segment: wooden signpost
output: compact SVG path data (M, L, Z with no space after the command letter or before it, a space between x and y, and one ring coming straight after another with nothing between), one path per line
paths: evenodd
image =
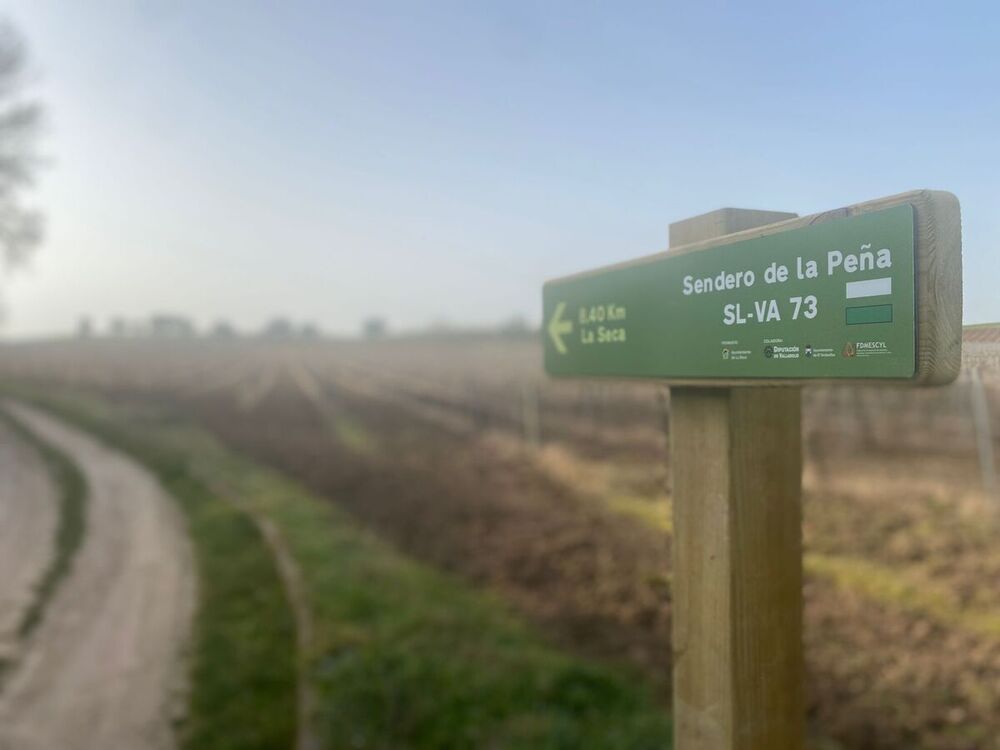
M801 385L816 382L878 382L935 386L953 381L960 369L962 330L960 214L957 198L946 192L917 191L805 217L784 213L725 209L670 225L670 251L627 263L548 282L543 291L545 365L551 376L649 378L671 384L673 499L673 643L675 746L679 750L799 750L804 742L804 682L802 648L801 439Z

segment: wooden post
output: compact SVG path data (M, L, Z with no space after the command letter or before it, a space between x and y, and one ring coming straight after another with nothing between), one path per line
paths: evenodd
M989 403L981 378L978 366L973 366L970 373L970 388L971 406L983 486L985 492L994 501L999 499L996 494L997 488L997 479L994 458L994 451Z
M523 436L526 445L534 449L540 447L541 442L540 425L538 384L534 381L521 380L521 404Z
M673 649L675 750L799 750L804 744L804 680L802 647L801 388L785 387L672 387L671 453L674 519L673 572ZM796 216L785 213L724 209L670 225L670 246L692 243Z

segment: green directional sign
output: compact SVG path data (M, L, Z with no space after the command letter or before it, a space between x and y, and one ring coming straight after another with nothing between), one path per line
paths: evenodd
M554 376L607 376L718 380L761 379L912 378L916 372L915 255L913 206L906 204L689 252L667 253L546 283L543 293L545 366Z

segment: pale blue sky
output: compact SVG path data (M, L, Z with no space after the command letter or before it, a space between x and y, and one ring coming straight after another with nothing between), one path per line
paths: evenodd
M543 279L663 249L669 222L726 205L809 213L919 187L947 189L959 195L964 214L966 322L1000 320L1000 7L990 3L715 3L222 2L22 0L1 6L28 38L51 121L44 148L53 161L32 198L49 213L50 237L29 270L5 282L8 335L25 336L70 330L80 314L138 316L161 310L188 312L203 325L222 317L251 328L277 313L314 320L331 332L354 332L366 314L383 314L397 330L440 321L486 325L520 314L537 323Z

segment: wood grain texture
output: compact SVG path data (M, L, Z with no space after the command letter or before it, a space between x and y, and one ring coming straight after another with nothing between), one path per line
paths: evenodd
M804 672L802 651L801 392L799 387L761 388L672 387L671 463L673 470L673 654L675 750L801 750L804 742ZM699 217L687 227L685 237L699 231L704 238L720 230L720 222ZM743 221L764 220L759 212L748 212Z
M805 715L802 652L802 601L800 389L794 388L740 389L675 389L672 400L672 464L674 468L674 542L673 627L675 744L677 750L797 750L803 744Z
M960 205L955 195L944 191L917 190L811 215L744 229L720 236L714 233L753 222L755 218L769 220L768 216L781 216L783 212L745 211L742 219L736 217L741 209L725 209L671 224L671 245L669 250L631 261L573 275L565 278L584 277L614 268L644 264L662 258L666 255L696 252L718 246L771 235L829 221L876 211L907 203L913 206L917 285L916 293L917 367L913 378L900 380L878 379L663 379L668 384L703 386L767 386L782 385L867 383L877 385L938 385L950 383L957 377L961 363L962 329L962 277ZM685 242L675 246L674 238Z
M729 208L723 208L669 224L669 244L671 248L699 241L709 237L717 237L787 220L797 218L799 214L784 212Z

